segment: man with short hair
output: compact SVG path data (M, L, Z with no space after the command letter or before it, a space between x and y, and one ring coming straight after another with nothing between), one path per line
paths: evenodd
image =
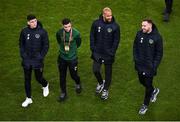
M116 23L115 19L112 14L112 10L108 7L105 7L102 12L102 15L100 15L99 19L95 20L92 25L90 35L90 47L92 54L91 58L93 59L93 71L96 78L98 82L96 89L96 94L100 94L102 90L101 99L105 100L108 99L108 91L111 83L112 77L112 65L114 61L115 57L115 54L119 44L120 38L120 28L118 24ZM104 64L105 66L105 80L103 80L100 70L101 70L101 65Z
M135 65L135 68L137 71L140 83L145 87L145 93L144 102L139 111L139 114L145 114L148 109L149 102L155 102L157 98L156 98L160 90L158 88L154 88L153 85L153 77L156 75L157 69L161 61L163 54L163 47L162 38L157 28L153 22L149 19L144 19L142 22L142 26L140 31L137 32L134 42L133 49L133 53Z
M27 22L28 26L23 29L22 29L19 40L20 53L22 60L22 65L24 70L25 84L26 100L22 103L22 107L26 107L33 102L31 96L31 78L32 70L34 70L36 79L42 86L43 92L43 96L46 97L48 96L49 92L49 86L48 82L44 79L43 74L43 64L44 58L48 51L49 45L48 35L45 29L42 28L42 24L37 24L40 23L34 15L31 14L27 16Z
M77 94L80 94L81 92L82 87L81 86L80 78L78 75L78 65L77 48L79 48L81 44L81 39L79 31L77 29L73 28L71 23L70 19L66 18L62 20L62 22L63 28L59 29L57 33L56 34L57 41L59 45L60 49L59 52L58 61L58 65L60 76L60 83L61 93L59 99L58 99L60 102L65 100L67 97L66 82L67 68L69 68L70 74L72 78L75 82L75 89Z

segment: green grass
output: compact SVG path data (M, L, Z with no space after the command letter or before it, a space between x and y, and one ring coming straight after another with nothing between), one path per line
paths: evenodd
M178 1L174 1L172 14L169 23L162 22L162 17L161 13L164 8L164 0L91 0L87 1L83 0L13 0L0 0L0 120L180 120L180 77L179 79L180 71L180 41L179 37L180 29L180 16L178 16L180 12L180 4ZM121 41L116 56L116 61L113 66L113 78L110 90L110 98L106 101L101 101L94 93L97 82L92 72L92 60L90 59L89 38L89 34L92 21L98 17L103 7L107 6L111 7L114 15L117 21L121 26ZM140 26L140 22L144 17L149 17L153 19L157 26L164 40L164 56L159 68L158 73L154 80L154 84L161 89L157 102L150 105L148 112L145 116L138 115L138 110L143 100L144 89L140 84L137 78L132 58L132 46L135 35ZM18 40L20 31L26 24L26 14L33 13L42 21L44 26L48 32L50 41L50 48L45 60L44 76L50 83L50 94L47 98L43 98L41 88L41 86L36 82L33 73L32 84L32 94L34 103L27 108L22 108L21 105L25 97L24 89L23 72L21 65L21 60L19 54ZM74 83L69 74L67 79L68 83L67 86L69 99L64 103L58 103L56 100L59 94L59 79L57 65L58 48L55 36L56 31L61 27L59 23L64 17L68 17L72 19L74 27L80 31L82 36L82 45L78 52L79 58L79 72L83 85L83 91L81 95L76 95L74 91Z

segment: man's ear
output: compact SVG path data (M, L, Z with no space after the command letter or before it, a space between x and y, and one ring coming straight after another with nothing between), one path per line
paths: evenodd
M29 25L30 25L28 20L27 23Z
M152 28L152 24L148 25Z
M104 14L101 15L104 17Z

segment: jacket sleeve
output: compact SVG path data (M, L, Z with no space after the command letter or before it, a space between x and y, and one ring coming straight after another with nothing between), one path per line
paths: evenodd
M138 58L137 57L137 50L138 46L137 48L138 44L137 46L138 39L137 41L138 37L137 39L138 36L138 34L137 32L135 39L134 38L133 49L133 56L134 62L137 62Z
M20 55L23 59L24 58L27 56L25 49L25 38L23 34L23 29L20 34L19 41Z
M163 56L163 43L162 38L160 35L159 38L156 43L155 46L155 50L154 63L154 67L156 71L157 69L157 68L159 65Z
M77 48L80 47L81 43L81 37L79 32L75 39L76 40Z
M58 43L59 45L61 41L61 38L59 32L57 32L56 35L56 39Z
M45 31L43 35L42 42L42 47L41 54L42 58L44 58L48 51L49 47L49 41L47 32Z
M114 37L112 38L114 38L112 47L111 52L112 50L112 56L114 56L118 47L120 40L120 29L119 25L117 25L117 29L115 31L113 35Z
M93 53L95 46L95 22L94 22L91 27L90 36L90 48Z

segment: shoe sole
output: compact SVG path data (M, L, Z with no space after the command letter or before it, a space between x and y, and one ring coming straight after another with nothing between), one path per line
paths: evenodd
M30 102L27 106L23 106L22 104L23 109L24 108L28 107L29 105L33 103L34 102Z
M49 93L46 95L43 94L44 97L46 97L50 94Z
M101 97L102 100L107 100L109 98L107 97L108 98L103 98Z

